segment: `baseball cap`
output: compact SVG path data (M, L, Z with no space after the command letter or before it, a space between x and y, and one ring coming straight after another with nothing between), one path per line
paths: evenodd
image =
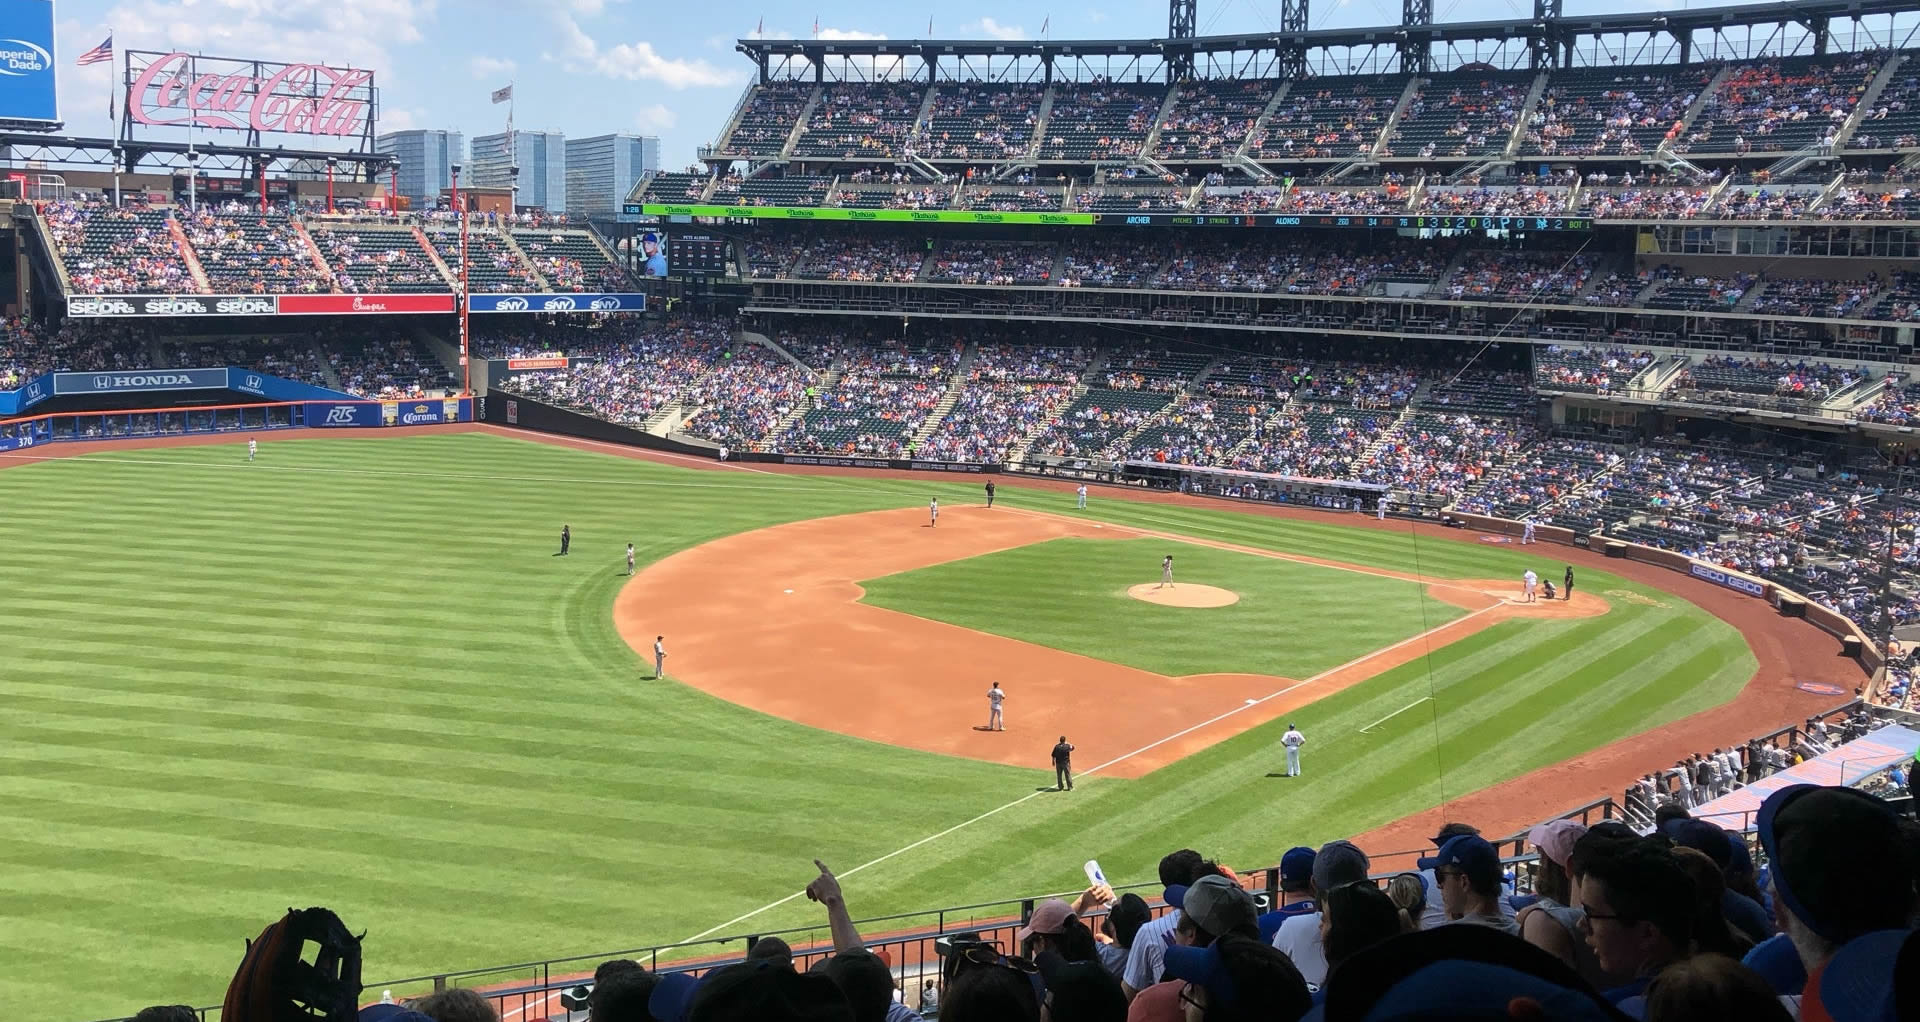
M1695 818L1669 820L1660 831L1677 846L1695 849L1707 855L1724 873L1729 867L1733 858L1732 841L1723 829L1707 821Z
M1527 841L1539 850L1543 857L1553 862L1564 870L1568 864L1574 844L1588 829L1586 825L1576 820L1568 819L1558 819L1535 826L1528 833Z
M1216 937L1233 932L1253 932L1257 930L1256 910L1250 895L1232 881L1220 875L1209 875L1184 888L1177 886L1168 888L1168 902L1181 910L1184 916L1205 932Z
M383 1003L369 1006L360 1010L357 1017L357 1022L434 1022L430 1017L399 1004Z
M1316 855L1314 849L1302 846L1288 849L1282 858L1280 864L1282 890L1293 891L1305 890L1311 884Z
M1069 962L1054 952L1044 952L1036 961L1049 996L1048 1005L1051 1018L1065 1022L1076 1022L1083 1019L1112 1019L1126 1017L1128 1001L1117 979L1096 961Z
M1058 934L1062 932L1067 921L1076 917L1072 907L1062 899L1049 899L1037 905L1026 925L1020 928L1015 935L1017 940L1023 941L1036 934Z
M1757 816L1757 827L1778 900L1815 934L1840 945L1872 931L1906 926L1906 905L1902 900L1879 896L1876 891L1912 889L1913 878L1894 812L1884 802L1856 788L1792 785L1777 790L1763 802ZM1867 877L1875 878L1871 885L1860 882Z
M1498 853L1490 843L1476 835L1464 834L1448 840L1433 857L1421 857L1417 862L1421 869L1435 870L1449 866L1456 867L1470 877L1484 878L1491 877L1498 881L1501 869Z
M1555 955L1493 928L1447 926L1396 936L1358 951L1332 976L1326 992L1324 1018L1330 1022L1379 1022L1434 1018L1508 1020L1514 1002L1525 997L1545 1009L1537 1017L1574 1022L1619 1022L1627 1018Z
M701 979L685 972L659 973L656 984L647 1001L647 1013L661 1022L686 1022L693 997L701 984Z
M1237 999L1237 989L1215 942L1205 947L1179 946L1167 947L1164 957L1164 974L1170 977L1199 985L1207 990L1209 1004L1233 1004Z
M1920 942L1919 931L1891 929L1867 934L1846 944L1830 959L1821 976L1816 995L1833 1022L1894 1022L1913 1018L1920 1003Z
M748 1017L758 1022L852 1022L853 1014L843 993L830 977L814 973L801 973L765 959L728 966L709 973L694 992L686 1018L691 1022L730 1022ZM656 1018L666 1018L650 1007Z
M1313 882L1316 889L1323 892L1341 884L1366 880L1371 863L1365 853L1349 841L1336 840L1324 844L1317 853L1311 870Z

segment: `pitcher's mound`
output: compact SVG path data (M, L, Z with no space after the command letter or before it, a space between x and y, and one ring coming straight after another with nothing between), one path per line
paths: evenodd
M1163 587L1156 583L1145 583L1132 586L1127 590L1127 595L1134 599L1165 606L1188 608L1213 608L1231 605L1239 601L1238 594L1230 590L1212 586L1184 583Z

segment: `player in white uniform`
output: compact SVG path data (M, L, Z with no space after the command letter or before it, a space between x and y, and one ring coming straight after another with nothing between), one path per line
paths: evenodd
M257 439L249 439L248 444L248 461L253 462L257 453Z
M1005 694L996 680L992 685L987 695L990 703L990 716L988 730L995 731L1004 731L1002 707L1005 698Z
M939 514L939 507L937 498L933 498L930 502L929 508L930 520L930 527L937 527L937 521Z
M1387 514L1389 501L1387 496L1382 494L1378 502L1376 509L1376 516L1378 521L1384 521Z
M1300 750L1305 741L1304 735L1298 731L1296 726L1290 723L1281 740L1285 750L1287 763L1286 776L1291 777L1300 776Z
M664 646L664 635L658 635L654 644L654 655L656 666L654 680L664 677L664 661L667 655Z
M1535 524L1530 518L1523 521L1523 531L1522 544L1531 544L1535 542Z
M1536 602L1536 589L1538 578L1535 572L1530 569L1523 574L1523 585L1525 602L1531 603Z
M1162 567L1162 578L1159 584L1154 588L1171 587L1173 583L1172 555L1168 555L1163 558Z
M1077 508L1082 509L1087 508L1087 496L1088 490L1086 485L1083 483L1077 487Z
M633 575L635 567L635 552L633 544L630 542L626 547L627 576Z

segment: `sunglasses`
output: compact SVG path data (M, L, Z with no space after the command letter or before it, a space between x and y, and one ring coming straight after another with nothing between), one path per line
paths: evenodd
M994 946L975 946L966 948L961 955L972 964L1003 967L1012 969L1026 975L1035 975L1039 971L1037 965L1029 959L1018 956L1002 955Z

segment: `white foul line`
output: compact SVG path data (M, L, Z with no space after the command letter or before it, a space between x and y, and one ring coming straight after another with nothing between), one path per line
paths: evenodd
M1377 649L1255 700L1250 700L1225 712L1086 770L1080 776L1085 776L1113 766L1259 705L1411 644L1425 640L1439 632L1504 606L1503 602L1472 612L1388 646ZM840 877L849 876L944 837L1051 791L1042 788L960 823L836 875ZM700 940L792 901L805 893L803 889L687 938L679 943L689 943Z
M1412 708L1433 698L1429 695L1421 698L1359 729L1359 733L1367 733L1374 727Z

